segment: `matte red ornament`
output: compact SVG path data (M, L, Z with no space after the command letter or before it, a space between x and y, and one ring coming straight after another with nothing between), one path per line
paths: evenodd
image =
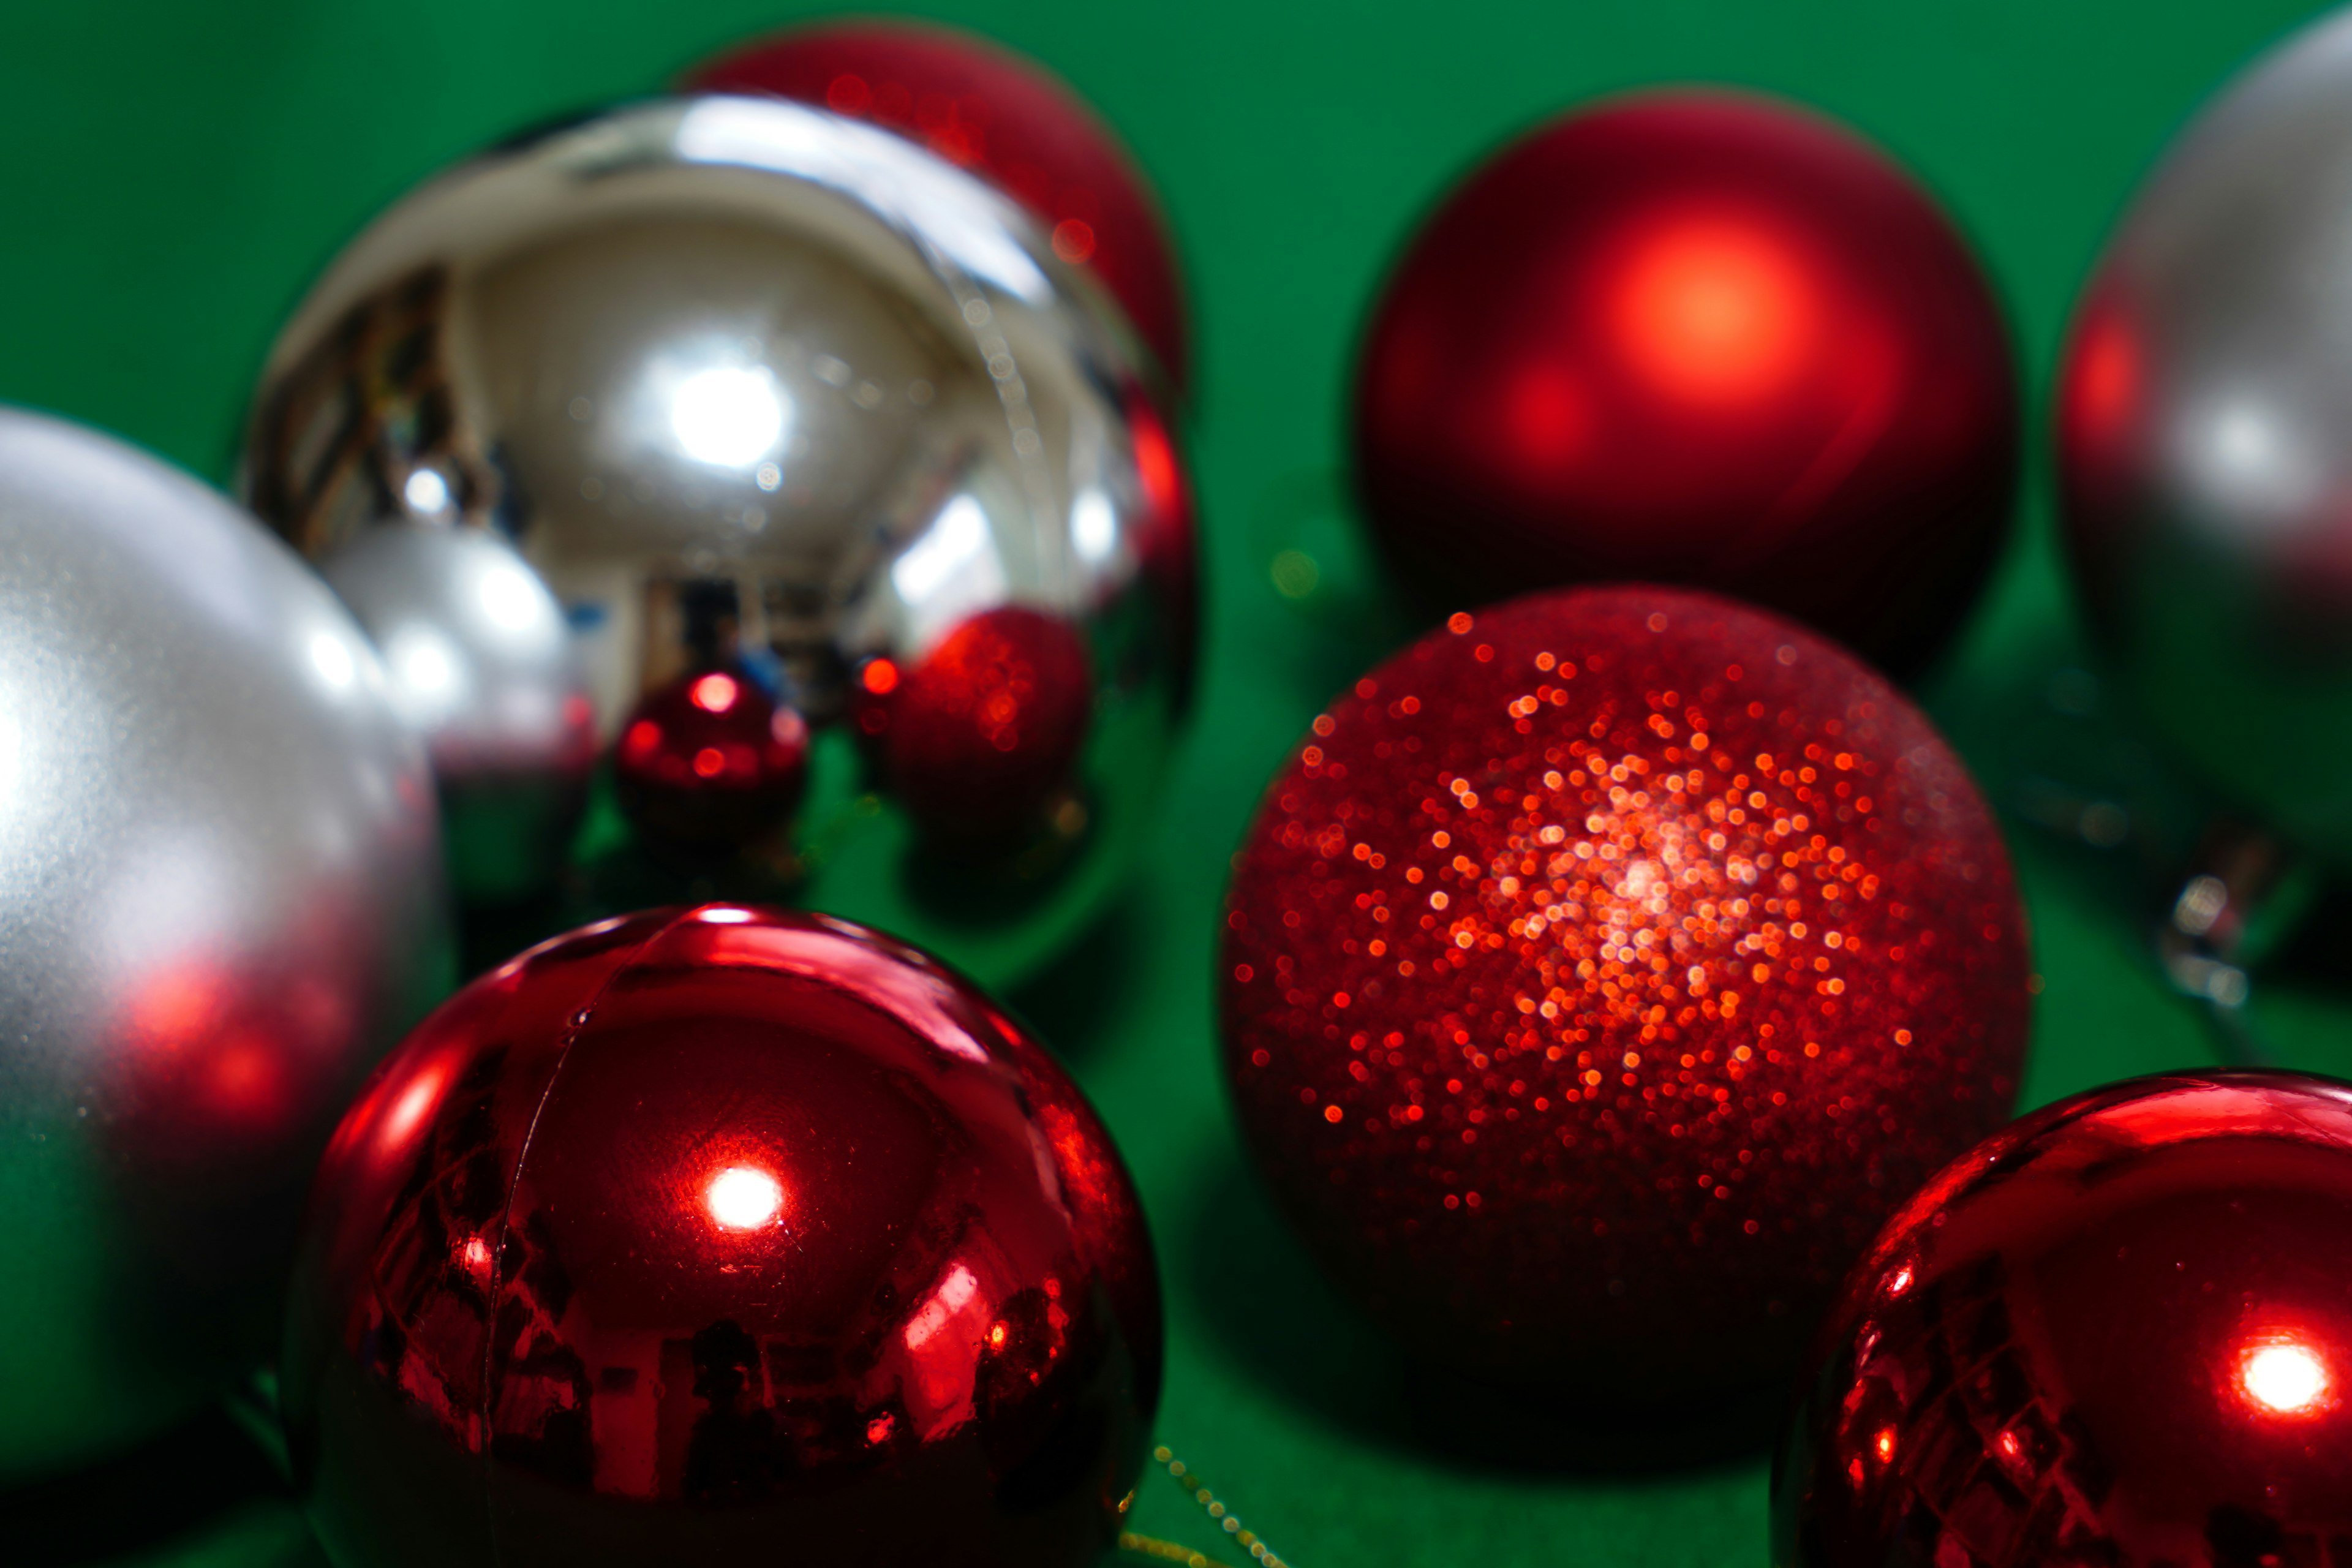
M742 47L693 70L683 83L689 90L774 94L884 125L986 179L1030 210L1041 222L1058 258L1091 269L1116 298L1181 395L1190 384L1190 342L1183 287L1168 226L1148 181L1116 135L1076 92L1040 63L974 36L937 24L863 18L798 26Z
M1800 617L1898 673L1918 668L1947 641L1973 599L2006 531L2019 454L2016 372L1998 302L1966 243L1914 180L1847 131L1761 97L1683 90L1631 96L1544 125L1479 168L1427 223L1391 277L1370 324L1355 385L1355 453L1360 500L1403 584L1439 610L1496 600L1535 587L1612 578L1679 582L1727 591Z
M1068 792L1090 721L1093 687L1082 634L1063 617L1024 606L1003 606L966 618L934 645L910 670L877 658L862 668L857 689L858 725L877 752L888 788L929 836L947 841L1012 846L1033 832L1047 807Z
M800 801L807 777L808 729L797 711L771 699L757 680L717 668L688 674L645 697L624 725L614 760L616 792L625 811L643 834L660 842L698 847L736 847L783 827Z
M338 1129L315 1187L290 1310L282 1371L290 1448L312 1521L339 1568L705 1563L1090 1565L1110 1544L1139 1469L1161 1372L1159 1287L1136 1197L1114 1146L1067 1077L981 993L916 952L830 917L710 905L607 921L539 947L476 982L432 1016L388 1060Z
M1303 1238L1346 1289L1413 1353L1475 1378L1583 1405L1667 1410L1744 1395L1792 1375L1816 1315L1894 1205L2004 1118L2018 1081L2029 1017L2023 921L1996 826L1959 763L1907 700L1850 655L1780 617L1687 591L1624 587L1539 594L1447 625L1356 682L1272 784L1236 864L1222 967L1223 1060L1248 1144Z
M1773 1561L1782 1568L1925 1563L1966 1568L2318 1565L2340 1562L2352 1537L2352 1087L2295 1073L2235 1071L2167 1075L2095 1089L2035 1113L1955 1163L1900 1212L1845 1289L1806 1403L1776 1464Z

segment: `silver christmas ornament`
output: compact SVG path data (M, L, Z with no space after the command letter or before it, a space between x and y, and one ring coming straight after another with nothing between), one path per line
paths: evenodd
M2340 867L2352 867L2352 14L2339 13L2290 38L2230 85L2168 152L2129 208L2083 299L2058 389L2058 440L2067 533L2089 618L2124 688L2172 747L2265 824Z
M444 837L456 890L470 902L506 902L541 891L554 879L579 819L597 750L593 710L561 606L532 570L493 531L411 521L364 530L325 557L320 568L382 653L394 706L425 739L440 795Z
M350 616L296 557L231 504L177 470L95 433L22 412L0 410L0 1487L121 1449L187 1415L271 1342L300 1201L327 1135L365 1070L447 984L451 964L431 782L421 748L393 710L376 658Z
M995 983L1032 971L1097 907L1150 813L1191 661L1194 560L1190 497L1156 376L1095 284L1059 261L1023 212L964 173L887 132L783 101L714 97L632 105L489 153L421 187L378 219L335 262L282 332L257 395L246 460L246 490L262 516L316 558L392 520L426 516L508 535L563 602L628 801L649 801L636 847L591 868L612 906L677 895L660 830L704 788L743 820L755 799L802 802L725 867L692 862L705 889L756 864L786 897L887 928ZM775 785L787 759L755 756L777 707L811 725L805 792ZM714 672L737 682L744 704L698 712L694 684Z

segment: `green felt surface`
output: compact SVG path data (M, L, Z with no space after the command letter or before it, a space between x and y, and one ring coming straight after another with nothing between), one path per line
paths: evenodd
M1764 1558L1765 1460L1634 1471L1599 1457L1577 1468L1496 1462L1510 1429L1418 1394L1402 1362L1316 1281L1244 1173L1212 1065L1210 954L1225 862L1265 779L1323 699L1378 649L1376 624L1338 604L1303 615L1269 586L1267 562L1285 542L1318 552L1327 601L1351 578L1347 530L1328 515L1343 385L1356 327L1387 258L1449 180L1506 132L1596 91L1672 79L1747 82L1810 100L1878 138L1941 192L1981 246L2009 301L2038 415L2072 293L2133 181L2182 116L2235 64L2309 9L2301 0L1592 0L1463 6L981 0L939 9L1050 61L1105 109L1158 179L1182 237L1202 334L1203 395L1194 432L1213 585L1205 693L1131 896L1079 956L1019 998L1066 1056L1121 1140L1147 1197L1169 1283L1171 1376L1160 1431L1301 1568L1404 1564L1720 1564ZM803 9L771 0L4 1L0 49L0 397L87 418L224 479L246 389L277 322L317 267L371 212L446 161L534 121L656 86L701 53ZM2195 810L2097 711L2049 537L2046 466L2036 449L2018 540L1986 607L1927 695L2005 805L2032 911L2041 994L2031 1100L2133 1072L2213 1059L2199 1018L2162 989L2145 953L2146 880L2132 847L2185 834ZM294 1521L259 1502L126 1560L208 1568L302 1561ZM2316 987L2278 983L2257 1004L2283 1056L2315 1066L2352 1067L2352 1012ZM2137 814L2125 847L2103 852L2034 825L2109 799ZM1173 1486L1150 1482L1139 1505L1141 1528L1212 1545L1213 1534Z

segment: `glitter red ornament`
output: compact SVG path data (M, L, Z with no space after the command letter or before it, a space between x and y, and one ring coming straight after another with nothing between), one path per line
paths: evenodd
M2016 374L1999 305L1966 243L1917 184L1868 144L1816 116L1759 97L1686 90L1634 95L1553 121L1501 152L1447 200L1414 239L1378 303L1357 373L1353 434L1359 498L1404 585L1440 609L1495 600L1534 587L1612 578L1685 583L1727 591L1800 617L1899 673L1922 666L1956 629L1998 549L2012 500L2018 452Z
M1474 1377L1581 1405L1662 1410L1748 1393L1791 1373L1816 1314L1895 1204L2004 1118L2017 1082L2029 1016L2023 921L1995 824L1958 762L1906 699L1846 653L1779 617L1687 591L1627 587L1540 594L1449 624L1359 680L1273 784L1236 863L1222 965L1224 1067L1248 1143L1298 1232L1342 1286L1415 1354Z
M750 676L708 668L683 677L645 697L625 723L614 755L614 780L621 805L641 832L659 843L702 847L736 847L784 827L805 786L808 747L807 725L791 707L778 703Z
M858 725L879 757L886 784L927 836L955 843L1011 848L1034 830L1049 805L1067 795L1090 721L1093 687L1083 637L1063 617L1024 606L1004 606L966 618L938 641L910 670L878 658L862 668L857 686Z
M933 23L864 18L799 26L741 47L692 71L683 83L689 90L775 94L885 125L986 179L1024 205L1040 220L1058 258L1090 269L1117 299L1180 395L1189 386L1190 342L1183 288L1171 238L1150 185L1118 137L1073 89L1038 63L979 37Z
M2038 1112L1954 1163L1891 1223L1846 1288L1805 1405L1776 1464L1773 1562L1781 1568L1888 1564L2319 1564L2341 1561L2352 1531L2352 1088L2289 1072L2169 1074L2094 1090Z
M290 1449L313 1522L340 1568L765 1561L780 1550L809 1564L1091 1563L1109 1547L1139 1466L1160 1372L1160 1328L1153 1257L1118 1153L1065 1073L978 991L909 949L830 917L711 906L603 921L512 960L445 1004L383 1066L339 1128L313 1190L282 1368Z

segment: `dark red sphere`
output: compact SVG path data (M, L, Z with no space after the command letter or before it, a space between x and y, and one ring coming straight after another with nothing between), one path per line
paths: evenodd
M884 125L987 179L1038 217L1057 257L1090 268L1117 300L1180 394L1189 386L1190 347L1183 285L1168 227L1148 182L1117 136L1071 88L1040 64L983 39L933 23L862 18L802 26L751 44L693 70L684 83L691 90L777 95Z
M971 616L955 626L907 668L879 658L862 668L857 687L858 725L878 756L887 785L928 837L950 842L1012 847L1034 829L1047 808L1068 795L1091 719L1093 687L1083 634L1066 618L1025 606L1003 606Z
M808 729L797 711L772 700L756 679L722 670L704 670L686 676L645 696L625 722L614 756L614 781L621 805L640 831L656 841L695 847L737 847L784 827L800 800L807 779Z
M1110 1545L1140 1464L1161 1370L1159 1296L1150 1243L1119 1154L1066 1074L976 989L910 949L831 917L709 906L607 921L541 946L478 980L433 1015L384 1065L338 1129L314 1189L285 1342L284 1404L298 1479L322 1541L341 1568L771 1563L1089 1565Z
M1885 1568L1896 1564L2267 1567L2341 1563L2352 1538L2352 1087L2284 1071L2172 1074L2095 1089L2040 1111L1953 1163L1888 1225L1830 1321L1817 1377L1776 1467L1773 1562L1781 1568Z
M1666 1410L1746 1394L1792 1375L1815 1316L1889 1211L1937 1168L2004 1120L2019 1078L2029 1016L2023 920L1996 825L1958 760L1905 697L1848 654L1780 617L1687 591L1622 587L1541 594L1450 623L1357 682L1273 784L1236 863L1223 961L1224 1065L1248 1143L1298 1231L1342 1285L1414 1353L1476 1378L1587 1405Z
M1386 288L1364 344L1355 393L1355 451L1360 500L1405 585L1442 610L1496 600L1536 587L1610 578L1685 583L1727 591L1800 617L1898 673L1923 665L1956 629L2006 533L2019 454L2016 374L2000 307L1967 244L1916 183L1870 146L1828 121L1763 98L1676 90L1632 96L1556 121L1511 145L1470 177L1418 234Z

